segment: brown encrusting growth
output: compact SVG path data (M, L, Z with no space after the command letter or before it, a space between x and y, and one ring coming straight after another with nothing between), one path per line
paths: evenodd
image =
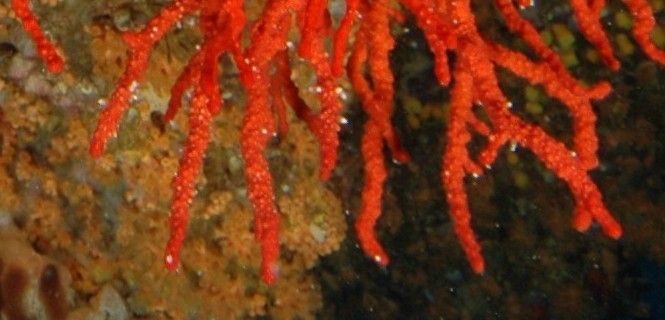
M48 264L44 269L39 280L39 296L45 305L46 313L49 319L66 319L68 312L66 295L59 272L56 266L52 264Z
M0 281L0 313L2 313L4 302L3 296L2 281ZM0 275L3 274L4 266L3 260L1 258L0 260Z
M87 114L72 116L21 90L11 83L2 80L0 86L13 98L3 106L3 123L0 127L0 174L4 192L0 194L1 218L22 222L20 230L40 252L65 264L73 280L61 285L76 294L67 315L73 319L84 319L116 304L101 297L102 289L110 287L121 297L120 303L132 316L184 318L188 314L215 315L224 314L231 318L295 314L304 319L312 318L322 305L321 290L310 270L323 256L337 249L346 235L347 227L339 200L319 182L316 168L318 161L315 139L304 124L291 121L290 133L271 156L279 162L280 190L276 199L284 215L282 228L288 260L281 261L279 286L266 287L259 278L260 253L254 239L252 213L244 197L238 129L233 123L242 119L242 108L230 102L221 113L228 122L219 122L211 132L213 148L204 164L207 178L196 181L201 196L192 202L192 227L183 253L184 263L180 273L168 273L158 261L162 253L161 243L167 239L169 230L158 227L167 224L171 177L163 173L174 171L178 163L179 147L170 141L183 139L187 119L179 114L174 120L174 125L161 128L152 122L154 112L148 103L140 102L134 107L141 129L122 132L111 152L95 161L86 156L89 129L94 125L94 118ZM94 35L94 50L99 50L96 73L101 78L115 61L103 59L106 48L118 46L118 32L95 27L88 31ZM163 97L168 91L160 91L163 72L157 68L148 72L145 93ZM168 52L160 49L154 58L166 62ZM0 256L7 251L10 242L3 239L0 243ZM36 277L51 275L40 269ZM62 279L63 271L58 269L58 278ZM169 73L172 81L177 74Z
M4 307L3 313L11 320L21 320L28 319L24 305L25 303L24 298L28 288L28 278L25 271L17 267L9 265L0 278L0 283L2 283L2 291L0 294Z

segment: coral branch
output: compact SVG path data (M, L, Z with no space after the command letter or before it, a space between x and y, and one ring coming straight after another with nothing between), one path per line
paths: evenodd
M639 44L644 52L648 57L661 64L665 65L665 50L657 47L651 39L651 35L656 25L653 11L649 3L645 0L626 0L625 3L633 17L633 34L636 40Z
M364 184L362 196L362 204L360 213L355 223L356 231L360 245L366 255L382 266L387 266L389 262L388 256L376 237L375 227L376 223L380 216L382 211L382 198L384 183L387 175L384 162L383 147L381 128L374 120L369 120L364 127L364 132L362 142L362 153L365 164Z
M447 143L443 154L441 178L445 189L450 213L453 218L455 232L474 271L478 273L484 272L485 264L481 252L481 248L471 227L471 216L466 193L464 187L464 178L471 161L466 146L471 139L471 135L466 128L466 124L473 115L471 110L473 98L473 79L469 71L468 59L464 59L456 65L454 74L455 80L451 98L450 122L447 131Z
M608 38L599 21L601 12L605 5L605 1L603 0L594 1L590 3L586 0L571 0L570 2L576 19L581 31L588 40L595 46L604 62L611 70L615 71L620 68L620 63L614 56L612 48Z
M195 186L196 180L200 173L206 149L210 139L210 127L212 116L206 105L208 101L202 90L198 90L191 102L189 118L189 132L185 143L185 147L176 176L172 184L174 192L170 216L170 222L171 234L165 250L165 263L168 270L175 270L179 265L180 253L187 229L189 205L195 193Z
M57 51L55 46L46 37L42 29L39 25L37 18L30 8L29 5L29 0L11 0L12 7L16 15L22 23L25 30L29 33L35 44L38 54L44 62L48 70L53 73L58 73L62 71L64 67L64 60Z
M116 136L120 120L129 107L130 98L138 87L148 65L150 54L154 46L175 23L198 8L197 2L193 0L176 0L165 8L156 16L151 19L141 31L123 33L123 39L129 47L129 55L127 65L107 103L99 118L98 125L91 139L90 152L93 157L98 157L103 154L109 139Z
M337 148L339 144L338 135L340 128L340 115L342 108L341 102L338 98L336 78L333 73L323 41L330 33L330 18L328 13L326 0L309 0L305 9L300 14L299 19L301 20L299 28L302 34L301 42L298 49L299 55L311 64L317 77L317 90L321 106L317 124L313 131L320 143L320 153L321 157L320 176L322 180L328 180L335 166L337 157Z
M269 100L270 94L269 68L271 62L278 54L286 49L286 42L291 23L289 8L297 12L305 5L304 1L275 0L268 3L264 14L254 26L251 37L252 43L246 51L245 58L248 64L246 68L241 68L241 75L248 99L241 131L241 150L245 163L245 175L248 191L248 196L255 211L255 236L261 245L262 253L261 273L263 280L267 283L273 283L278 277L277 261L279 256L279 229L280 217L274 202L273 184L268 164L263 154L269 141L275 134L274 121Z

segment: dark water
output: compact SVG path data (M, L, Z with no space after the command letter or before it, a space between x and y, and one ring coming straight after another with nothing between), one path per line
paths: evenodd
M324 288L326 304L321 317L345 319L665 319L665 235L665 166L665 93L662 81L665 70L638 52L626 56L618 49L623 68L614 74L600 64L587 61L584 55L590 47L576 29L567 7L553 4L525 13L540 27L558 24L568 27L576 40L571 50L580 60L569 68L575 76L591 83L601 79L609 80L614 88L612 94L594 104L598 120L597 130L600 141L600 167L590 173L602 192L605 203L624 228L626 234L617 241L609 239L596 227L581 235L569 226L573 205L567 186L544 167L530 151L518 147L514 152L505 147L489 173L480 179L468 178L466 186L473 218L472 223L482 245L487 267L485 275L474 275L465 259L452 230L439 178L446 120L421 114L417 125L409 121L413 114L408 105L414 97L422 104L441 108L448 100L449 90L439 87L431 70L431 56L416 28L401 36L392 57L396 75L397 109L393 121L414 161L405 165L391 164L389 181L384 199L384 215L377 228L392 260L387 269L381 269L369 259L361 257L352 232L341 251L326 258L316 271ZM540 90L541 112L528 108L528 83L500 69L498 73L503 91L513 100L515 112L565 142L569 142L572 134L570 117L565 108ZM337 182L351 212L357 212L362 172L357 148L364 118L352 108L350 112L352 126L343 133L349 143L342 154L344 175ZM491 38L516 48L524 48L492 15L492 11L479 4L483 29ZM603 20L614 42L620 34L630 34L612 24L615 15L608 13ZM476 136L469 149L476 152L485 142Z

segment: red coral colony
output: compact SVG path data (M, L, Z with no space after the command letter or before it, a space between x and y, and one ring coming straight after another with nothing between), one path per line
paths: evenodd
M608 95L612 87L605 81L587 87L567 70L559 54L545 44L534 25L520 14L520 9L534 4L527 0L493 0L509 30L518 36L535 54L535 59L487 39L479 31L470 0L346 0L346 12L334 29L326 0L268 0L259 18L250 25L248 41L242 40L247 24L243 0L174 0L149 21L142 30L122 33L130 52L126 68L100 117L91 141L90 152L94 158L103 154L108 140L116 135L120 121L129 106L131 97L145 73L152 49L174 25L189 15L197 15L203 41L173 86L165 120L172 119L180 107L186 90L193 89L189 105L189 131L174 183L170 221L171 235L166 247L165 262L168 269L177 269L188 222L188 209L210 137L211 120L221 110L218 59L227 52L236 64L247 98L241 133L241 147L249 196L255 215L255 235L262 248L261 275L266 284L277 279L280 215L274 203L273 182L264 153L275 132L286 133L285 106L290 105L298 116L306 122L320 144L320 179L328 180L336 163L342 106L338 81L346 73L367 114L361 148L365 166L362 206L355 227L363 252L382 266L388 265L389 258L377 240L374 227L382 211L382 195L386 172L383 150L385 142L396 161L405 162L410 158L402 147L390 122L394 92L389 56L395 44L389 24L403 22L406 13L413 15L435 58L435 74L441 87L451 86L451 104L442 161L441 179L457 236L474 271L481 274L486 266L473 230L464 180L467 175L480 175L493 164L500 148L508 143L530 149L549 169L567 184L575 200L572 224L577 231L586 231L595 220L607 236L617 239L622 235L622 228L605 207L601 194L588 173L598 166L598 140L595 130L596 117L591 103ZM500 89L497 77L497 66L543 89L567 107L573 120L573 142L571 147L511 112L511 103ZM612 71L620 67L600 20L605 0L570 0L579 29ZM289 34L294 28L301 34L296 54L311 65L317 78L316 90L321 106L318 112L312 111L303 101L290 77ZM634 38L648 58L665 65L665 52L652 43L651 34L655 26L654 14L648 0L624 0L624 4L632 14ZM46 38L26 0L11 0L14 11L33 40L49 71L60 72L65 63L53 44ZM487 144L474 160L467 146L474 132L486 138ZM331 55L326 48L328 41L332 43ZM486 116L481 119L475 109L481 110Z

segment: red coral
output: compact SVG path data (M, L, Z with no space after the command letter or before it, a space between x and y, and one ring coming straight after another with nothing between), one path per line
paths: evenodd
M485 265L480 246L473 231L464 180L468 174L479 175L492 164L500 148L508 142L529 148L547 167L568 184L577 204L573 217L573 228L584 232L595 220L611 238L621 237L621 227L604 206L600 191L587 173L598 165L595 125L596 117L590 103L607 95L612 87L605 81L588 88L568 72L558 54L543 42L534 26L520 15L519 9L531 5L529 0L494 0L495 5L509 29L524 41L537 56L537 61L485 39L478 30L470 0L399 0L400 8L387 0L346 0L346 11L336 31L332 30L326 0L269 0L251 29L248 46L242 47L240 39L246 23L242 0L173 0L140 31L123 33L123 38L130 48L127 66L101 116L91 142L90 152L94 157L102 154L108 140L116 134L119 122L129 105L130 98L143 76L153 47L173 25L187 15L198 13L203 40L200 50L193 56L176 82L165 118L171 120L180 108L185 90L193 88L193 96L189 104L189 132L177 175L173 182L174 193L171 214L171 235L166 252L166 264L169 269L177 268L187 225L189 203L195 193L195 184L210 137L210 122L222 106L218 88L218 59L223 53L231 54L238 68L248 101L242 126L241 143L249 198L255 213L255 232L262 249L261 275L268 284L277 278L279 247L279 214L274 202L273 183L264 151L277 130L272 108L279 117L279 132L284 135L288 129L285 118L287 104L308 124L320 143L320 177L327 180L335 166L342 105L338 98L337 78L343 74L348 41L353 30L358 25L347 66L348 75L368 117L362 142L362 154L365 161L365 184L356 228L362 250L381 265L388 264L388 257L378 241L374 229L381 212L382 193L386 174L383 151L386 144L397 161L409 161L408 153L402 148L390 122L393 102L393 78L388 57L395 43L389 29L391 20L401 24L404 10L412 13L435 58L434 72L441 86L453 85L441 176L455 231L474 271L483 272ZM539 85L568 108L574 122L574 136L572 150L537 126L526 122L510 111L511 103L499 88L495 67L503 68L535 85ZM605 64L614 71L620 66L599 19L605 0L588 1L571 0L570 4L582 34L595 46ZM301 31L297 54L311 65L317 78L317 91L322 106L317 114L304 103L291 79L287 44L289 33L294 27ZM625 4L633 15L633 34L646 56L665 65L665 53L649 39L656 24L652 9L646 0L626 0ZM25 0L12 0L13 9L37 45L39 53L51 71L59 71L63 64L53 46L44 36ZM467 148L472 130L487 138L488 143L477 159L472 159ZM488 120L477 119L473 107L483 108ZM332 58L327 55L325 39L332 39ZM455 57L453 69L447 55L452 53Z

